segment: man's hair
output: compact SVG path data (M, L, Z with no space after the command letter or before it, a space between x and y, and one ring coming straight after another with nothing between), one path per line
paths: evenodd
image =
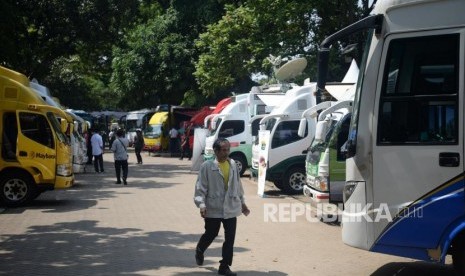
M119 129L116 131L116 135L119 137L125 136L124 135L124 130L123 129Z
M213 144L213 149L216 151L221 149L221 144L225 142L227 142L229 145L229 141L225 138L218 138Z

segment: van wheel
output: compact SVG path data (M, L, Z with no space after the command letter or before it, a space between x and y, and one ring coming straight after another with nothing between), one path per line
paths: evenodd
M454 270L456 275L465 275L465 235L463 232L460 237L457 238L454 242L452 253L452 258Z
M9 207L16 207L21 206L27 203L34 198L37 193L34 182L30 176L13 173L7 173L0 181L0 201Z
M276 187L281 190L283 190L284 185L283 184L281 180L277 180L272 183L276 186L274 187Z
M247 162L244 157L243 157L239 155L234 155L230 157L231 159L235 160L239 173L240 176L242 177L244 173L247 168Z
M285 173L283 181L282 190L287 193L291 194L295 194L302 193L303 189L303 185L305 185L306 178L305 169L302 167L292 167Z

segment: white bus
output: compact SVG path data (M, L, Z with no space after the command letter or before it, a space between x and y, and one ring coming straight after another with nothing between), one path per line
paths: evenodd
M455 269L461 275L465 275L464 129L465 23L465 0L384 0L378 2L371 15L341 30L325 39L321 45L318 87L324 90L330 44L360 31L367 31L367 39L355 96L348 141L346 145L346 181L344 189L344 210L342 216L342 235L344 243L362 249L443 264L447 255L451 253Z

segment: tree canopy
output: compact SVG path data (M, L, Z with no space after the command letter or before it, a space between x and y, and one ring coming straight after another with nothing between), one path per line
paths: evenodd
M232 92L241 93L248 92L255 83L251 75L258 73L268 76L268 81L273 81L273 68L267 58L272 55L290 59L299 56L307 58L309 64L298 82L308 77L316 81L316 63L318 44L329 34L367 15L373 3L367 0L321 0L297 1L275 0L158 0L67 0L63 1L51 0L5 0L0 2L0 8L5 11L0 19L0 34L3 39L0 52L0 64L23 73L47 86L63 105L74 109L95 110L101 109L124 110L151 108L162 103L198 106L215 103ZM330 80L340 80L348 66L337 58L330 66ZM334 49L334 55L338 55L341 48L361 40L356 37L349 41L342 41Z

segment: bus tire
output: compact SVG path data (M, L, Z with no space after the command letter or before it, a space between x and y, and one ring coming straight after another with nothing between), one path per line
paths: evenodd
M236 154L230 156L231 159L235 160L239 173L240 176L242 177L245 172L245 171L247 168L247 162L243 156Z
M6 173L0 180L0 202L1 202L8 207L17 207L25 205L33 199L37 192L33 179L29 176L22 173Z
M455 239L453 246L452 254L452 258L454 270L456 275L465 275L465 233L463 233Z
M298 167L292 167L289 169L287 171L284 175L283 183L282 188L283 191L290 194L297 194L302 193L303 189L303 187L305 184L306 179L306 175L304 167L296 166Z

